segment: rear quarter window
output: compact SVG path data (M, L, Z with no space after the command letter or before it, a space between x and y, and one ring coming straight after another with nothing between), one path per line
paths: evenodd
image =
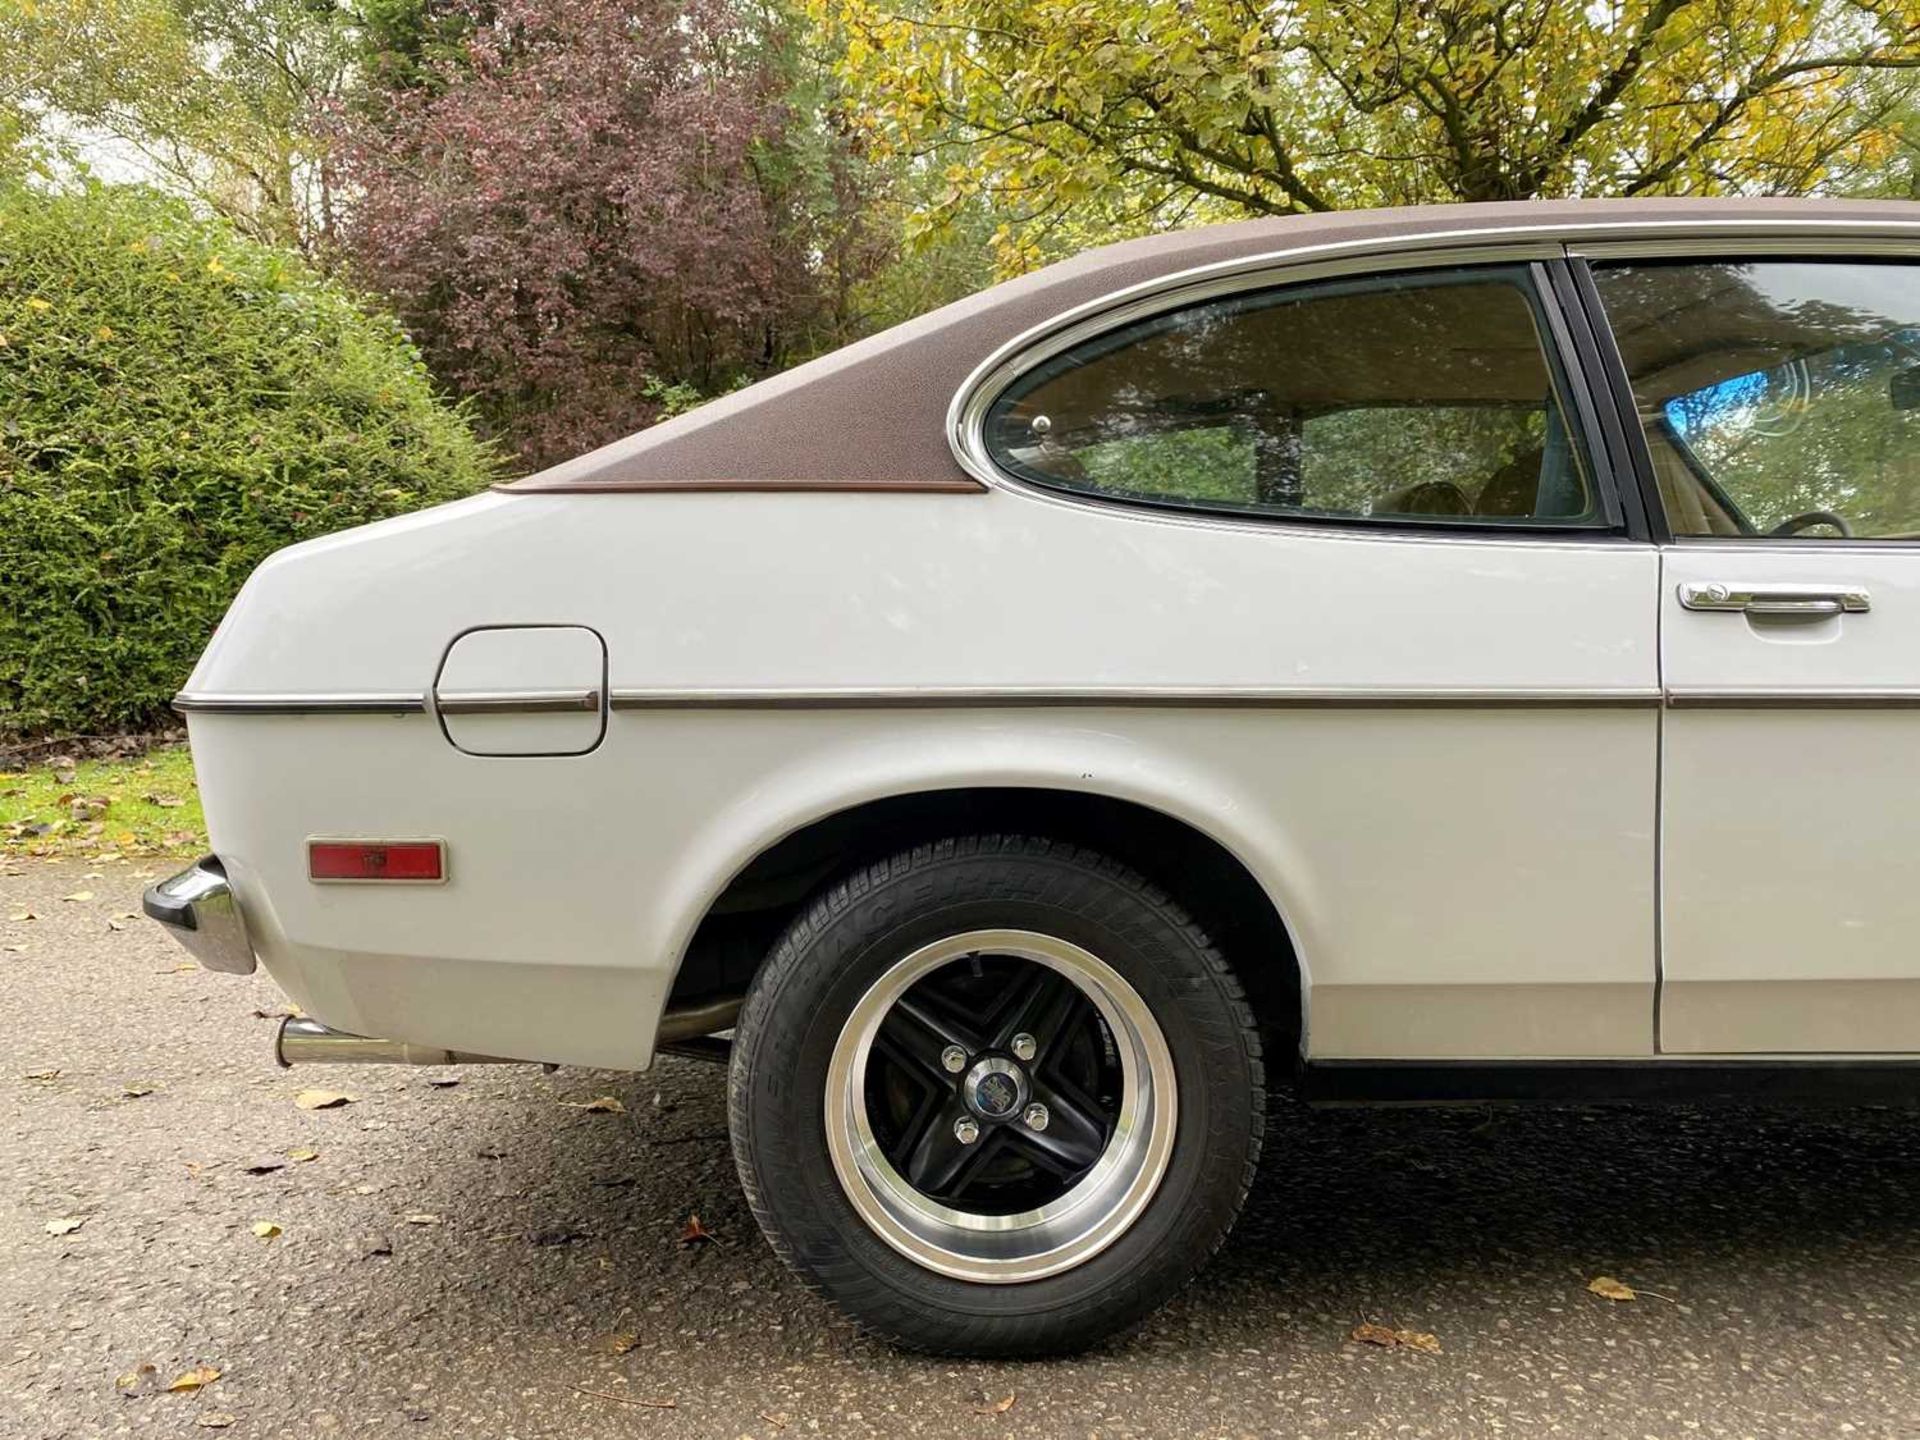
M1602 523L1589 469L1567 425L1527 270L1506 267L1411 274L1251 291L1182 307L1076 344L1019 376L989 405L983 427L988 454L1007 472L1027 482L1076 493L1180 507L1282 516L1570 526Z

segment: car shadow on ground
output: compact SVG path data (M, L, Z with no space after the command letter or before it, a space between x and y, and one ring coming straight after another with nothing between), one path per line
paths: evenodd
M1107 1347L1116 1357L1185 1332L1262 1344L1378 1319L1434 1331L1456 1316L1542 1325L1557 1315L1605 1305L1584 1288L1598 1274L1621 1278L1683 1321L1728 1304L1775 1309L1785 1324L1803 1323L1810 1300L1785 1281L1803 1275L1889 1297L1920 1279L1920 1227L1909 1203L1920 1175L1920 1145L1910 1113L1887 1109L1759 1109L1682 1107L1310 1109L1282 1101L1275 1105L1262 1169L1241 1222L1195 1286L1140 1332ZM521 1238L535 1249L570 1246L574 1235L604 1239L612 1264L630 1277L650 1275L672 1301L661 1314L680 1327L701 1316L719 1339L758 1318L714 1305L711 1287L779 1306L780 1350L869 1346L786 1274L759 1236L736 1183L725 1133L724 1076L718 1068L668 1061L647 1077L604 1077L635 1113L635 1126L531 1126L510 1141L512 1171L534 1181L513 1193ZM689 1214L720 1241L677 1243ZM487 1187L491 1160L473 1160L464 1186Z
M1241 1223L1185 1306L1193 1313L1342 1312L1357 1320L1443 1314L1465 1303L1550 1311L1591 1300L1584 1284L1602 1273L1629 1281L1685 1314L1730 1298L1803 1316L1806 1296L1771 1280L1852 1275L1869 1299L1877 1292L1909 1305L1920 1229L1911 1202L1920 1174L1920 1143L1912 1112L1886 1108L1752 1109L1743 1107L1437 1108L1311 1110L1282 1102L1270 1125L1263 1169Z

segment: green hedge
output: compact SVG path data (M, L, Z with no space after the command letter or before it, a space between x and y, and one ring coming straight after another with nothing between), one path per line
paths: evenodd
M130 730L156 724L248 571L282 545L477 491L492 478L494 460L459 412L437 401L419 356L392 319L364 311L342 287L316 277L299 258L242 239L228 225L194 216L184 205L140 187L94 185L58 194L0 181L0 735Z

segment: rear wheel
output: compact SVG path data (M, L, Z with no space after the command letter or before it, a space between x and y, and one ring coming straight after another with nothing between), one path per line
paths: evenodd
M1097 854L1032 838L970 837L920 848L860 873L821 896L790 929L755 982L737 1026L729 1090L734 1147L746 1193L773 1246L858 1323L898 1343L944 1352L988 1355L1076 1349L1132 1323L1177 1290L1223 1239L1248 1189L1259 1148L1264 1079L1254 1019L1227 965L1190 918L1138 876Z

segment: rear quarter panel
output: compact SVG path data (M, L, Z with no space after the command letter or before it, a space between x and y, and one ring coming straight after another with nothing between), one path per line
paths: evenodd
M1605 543L1363 534L1176 518L998 490L984 495L693 494L489 497L294 549L256 575L188 687L197 694L424 693L452 636L476 624L579 624L604 635L616 700L605 743L584 757L483 759L453 750L429 715L194 715L191 728L214 840L259 935L263 962L302 1004L331 1025L471 1051L611 1066L643 1065L680 954L709 902L759 850L812 819L871 797L967 784L1056 786L1134 799L1188 820L1238 854L1282 910L1310 985L1309 1046L1324 1056L1639 1055L1651 1050L1656 578L1651 550ZM444 836L451 878L445 887L311 886L301 866L306 835Z

